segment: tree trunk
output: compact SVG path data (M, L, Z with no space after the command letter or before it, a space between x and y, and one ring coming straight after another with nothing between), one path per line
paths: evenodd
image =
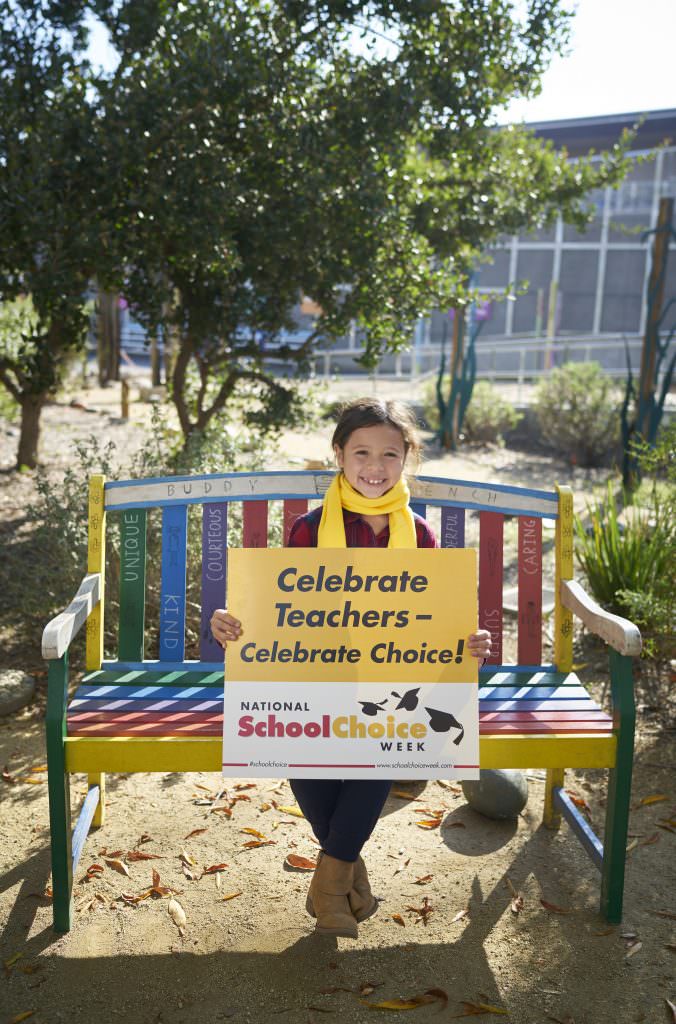
M180 425L186 441L195 426L191 421L185 397L186 373L192 353L191 347L187 339L181 338L176 360L174 364L171 396L176 408Z
M17 457L17 468L27 467L31 469L35 468L37 464L41 412L46 399L46 394L29 394L20 398L21 411L21 421L20 436Z

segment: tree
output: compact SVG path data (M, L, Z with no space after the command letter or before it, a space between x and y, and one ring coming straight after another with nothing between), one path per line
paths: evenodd
M354 319L366 337L364 363L374 364L382 352L407 346L414 321L426 311L466 300L468 272L485 245L506 230L550 218L560 206L579 215L584 192L621 176L622 153L609 154L597 171L583 161L570 168L564 157L522 130L494 131L493 113L515 95L533 92L550 55L565 42L568 16L555 0L530 0L520 20L508 0L457 5L443 2L284 2L194 2L180 5L128 4L106 20L125 65L104 89L103 104L118 167L116 220L127 257L123 291L151 331L163 320L179 340L171 388L184 434L201 429L245 386L260 397L248 414L269 421L293 413L293 390L268 370L271 356L302 364L321 339L340 336ZM299 351L291 352L278 341L300 292L311 296L323 310L313 333ZM376 49L368 18L379 18L378 31L394 40L385 55ZM189 391L189 367L197 366L198 385ZM354 51L357 30L364 32L364 53Z
M85 39L81 26L82 4L3 1L0 5L0 303L30 296L31 316L12 317L0 343L0 381L21 406L21 427L17 459L18 467L36 465L41 409L57 386L66 363L84 343L88 323L87 290L96 251L100 247L97 186L99 162L91 144L95 117L87 95L87 68L76 56Z

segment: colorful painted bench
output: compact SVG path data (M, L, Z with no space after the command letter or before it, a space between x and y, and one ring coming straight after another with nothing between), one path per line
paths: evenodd
M90 826L104 823L105 773L221 771L223 653L211 636L208 623L213 609L224 605L227 583L227 545L267 546L269 532L287 537L294 519L323 498L331 473L291 471L106 482L100 475L90 480L88 571L72 604L45 627L42 653L49 662L47 737L55 930L70 930L73 875ZM565 486L553 492L420 476L412 486L415 510L432 520L445 547L479 547L479 622L493 634L493 658L480 672L480 755L483 768L546 768L545 824L556 829L565 817L601 873L601 911L611 923L621 919L635 719L631 658L640 652L641 638L634 624L602 611L573 580L573 497ZM573 614L610 645L612 717L595 703L572 670ZM563 787L565 768L610 768L604 841L603 845ZM145 598L151 566L146 556L148 510L160 508L162 544L158 659L144 657ZM103 660L103 640L106 525L109 518L119 524L119 637L117 659ZM201 532L201 610L199 659L186 660L186 562L189 516L193 533ZM511 663L503 651L503 587L508 576L518 585L518 639ZM68 649L78 630L86 623L87 673L68 704ZM75 828L70 827L69 775L87 773L89 789ZM543 659L544 591L554 594L552 662ZM543 526L555 534L543 544Z

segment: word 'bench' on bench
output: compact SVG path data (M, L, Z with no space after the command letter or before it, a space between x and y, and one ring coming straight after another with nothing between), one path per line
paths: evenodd
M47 736L55 929L70 929L73 874L90 826L104 823L105 772L220 771L223 694L223 652L210 635L209 620L214 608L224 606L227 582L228 512L232 511L230 532L242 546L264 547L281 503L281 525L285 543L295 518L307 510L309 501L320 501L332 478L329 472L231 474L105 483L100 475L90 480L88 571L72 604L46 626L42 652L49 661ZM443 547L479 546L479 625L492 633L493 657L480 673L480 758L482 768L546 768L545 825L557 829L564 815L601 873L601 911L611 923L621 918L635 718L631 658L640 652L641 638L634 624L602 611L573 580L573 507L571 490L561 487L552 492L420 476L412 485L413 508L436 525ZM572 670L573 613L610 645L612 718L593 701ZM147 509L162 508L162 547L158 660L144 659ZM185 661L188 518L190 505L202 505L200 660ZM564 768L609 768L605 840L602 844L564 789ZM120 608L118 660L103 661L103 636L106 518L114 513L120 528ZM516 664L506 664L503 655L503 530L516 519L516 573L518 581L518 644ZM86 622L87 672L68 706L68 649L74 636ZM543 663L543 578L554 591L554 662ZM88 773L89 791L71 835L69 774ZM555 522L555 544L542 544L543 522Z

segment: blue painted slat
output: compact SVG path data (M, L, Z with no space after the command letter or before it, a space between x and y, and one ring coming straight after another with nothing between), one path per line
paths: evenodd
M491 685L479 687L479 699L483 700L491 698L505 700L540 700L544 699L569 700L581 700L585 698L586 692L582 686L554 686L548 687L544 686L530 687L496 687Z
M162 550L159 657L161 662L183 661L185 647L186 581L187 506L183 505L167 506L163 511L162 522Z
M226 608L227 544L227 503L204 504L202 524L202 572L201 607L200 658L206 661L215 661L224 660L224 652L211 633L210 620L215 608Z
M541 665L525 665L511 664L501 665L487 664L479 670L482 675L494 675L498 673L523 674L533 675L537 673L558 673L559 671L556 665L551 664Z
M97 784L89 788L72 835L72 872L75 873L87 835L99 801L100 789Z
M559 809L579 839L582 845L596 867L601 871L603 864L603 844L579 809L575 805L568 794L560 787L555 787L553 791L553 802Z
M214 688L211 694L203 699L187 698L179 698L174 695L170 697L149 699L131 698L119 698L115 695L107 699L99 699L91 697L80 697L76 695L70 703L68 708L68 712L103 711L117 712L126 710L167 712L179 708L183 711L221 711L223 706L223 693L213 696Z
M182 687L175 685L161 685L117 686L113 684L103 684L99 686L80 686L73 698L93 698L110 700L115 698L124 699L159 699L164 698L181 699L212 698L218 690L215 686L201 685L187 685ZM223 685L221 676L221 686Z
M446 507L441 509L441 534L440 543L443 548L465 548L465 512L464 508L450 508Z
M410 507L413 512L417 515L424 519L426 518L426 504L419 502L410 502Z

